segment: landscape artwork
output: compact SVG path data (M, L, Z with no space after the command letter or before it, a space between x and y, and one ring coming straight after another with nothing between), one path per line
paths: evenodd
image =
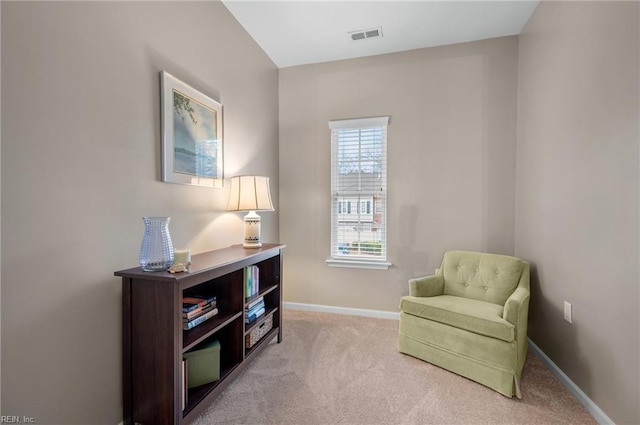
M219 178L217 163L218 142L216 138L217 117L215 111L174 90L173 95L174 110L173 114L174 130L174 172L200 177Z
M213 187L222 187L223 175L222 105L167 73L162 71L162 94L163 154L162 179L166 182Z

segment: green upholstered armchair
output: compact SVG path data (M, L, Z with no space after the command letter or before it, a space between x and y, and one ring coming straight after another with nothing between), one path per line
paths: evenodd
M527 326L530 289L528 263L512 256L462 251L450 251L445 253L441 266L434 275L409 280L410 295L402 297L398 347L399 351L437 365L489 387L508 397L516 396L521 399L520 379L527 352Z

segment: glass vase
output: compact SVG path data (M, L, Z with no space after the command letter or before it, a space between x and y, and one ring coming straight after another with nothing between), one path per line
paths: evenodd
M144 271L163 271L168 269L174 264L174 252L168 226L171 217L142 217L145 225L145 230L140 251L139 262Z

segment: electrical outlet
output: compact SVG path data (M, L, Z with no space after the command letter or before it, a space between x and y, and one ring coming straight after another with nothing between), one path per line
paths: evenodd
M564 320L570 323L572 323L572 304L566 301L564 303Z

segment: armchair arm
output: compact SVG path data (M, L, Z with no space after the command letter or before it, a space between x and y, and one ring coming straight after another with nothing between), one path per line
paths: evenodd
M410 294L411 296L422 297L426 297L442 295L444 288L444 281L442 275L433 275L411 279L409 280Z
M521 318L521 313L525 314L523 319L526 320L528 311L528 304L530 292L529 289L521 286L517 288L507 300L505 303L503 313L503 319L512 324L517 326ZM526 309L526 312L521 310Z

